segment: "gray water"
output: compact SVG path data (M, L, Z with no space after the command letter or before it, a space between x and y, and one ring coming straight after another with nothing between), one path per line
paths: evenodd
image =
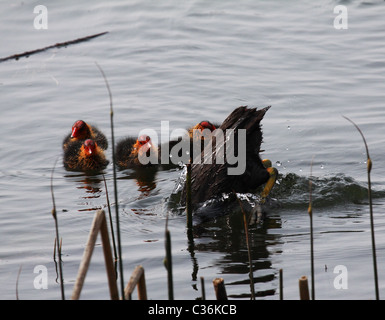
M384 1L297 1L289 4L285 1L160 1L81 1L53 1L46 5L48 10L48 29L35 29L33 8L40 2L4 1L0 3L0 58L105 31L110 33L93 40L1 63L0 172L0 299L16 299L16 286L20 299L60 299L60 288L53 253L55 233L50 188L51 172L56 160L53 182L62 247L66 299L70 297L92 221L97 209L106 208L106 192L102 177L67 172L62 165L62 140L75 120L82 119L98 126L111 139L108 93L95 61L105 70L113 95L115 139L137 134L142 128L151 128L160 133L160 121L170 121L170 129L186 128L202 120L221 122L235 108L241 105L256 107L272 106L263 120L264 144L263 157L270 159L281 174L273 191L276 206L272 208L262 226L250 228L254 280L257 299L279 299L279 269L284 270L284 299L298 299L298 279L304 275L310 277L309 217L307 211L309 196L308 181L312 159L315 268L315 299L374 299L374 289L366 168L366 153L360 134L342 115L349 117L359 125L366 137L373 164L372 174L375 230L380 290L380 297L384 296L385 235L384 200L385 167L383 161L384 146L385 6ZM248 256L242 217L235 213L207 223L194 230L194 248L188 246L185 215L168 212L167 201L182 170L159 171L152 182L140 183L132 170L118 171L118 193L125 283L137 265L144 265L149 299L167 299L167 275L163 264L165 220L168 213L172 241L174 290L177 299L198 299L201 295L200 277L204 277L207 299L215 299L211 281L217 277L224 277L230 299L250 299ZM101 244L99 238L81 296L82 299L105 299L109 297ZM335 29L334 21L338 14L333 11L338 4L348 9L348 29ZM339 265L346 266L348 289L336 289L334 268ZM48 277L47 289L35 289L35 266L45 266ZM111 164L104 172L114 213L112 168ZM107 157L113 159L109 147Z

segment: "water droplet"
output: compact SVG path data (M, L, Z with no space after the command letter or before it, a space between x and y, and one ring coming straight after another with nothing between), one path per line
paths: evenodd
M322 169L324 169L324 165L322 163L320 167Z
M286 129L291 130L291 127L289 126L286 127L288 128Z
M276 161L276 166L280 167L281 165L282 167L282 163L280 161Z

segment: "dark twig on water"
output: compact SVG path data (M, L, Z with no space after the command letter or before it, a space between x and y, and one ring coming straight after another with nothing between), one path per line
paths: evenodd
M62 300L65 300L64 288L63 273L62 266L61 251L61 247L59 243L59 231L57 215L56 210L56 206L54 197L53 186L53 176L56 165L58 159L56 159L51 175L51 192L53 205L52 214L53 217L55 222L56 236L56 241L57 251L59 259L59 268L60 278L61 294Z
M367 158L367 166L368 188L368 193L370 213L371 236L372 247L373 265L374 269L375 291L375 295L377 300L379 300L379 292L378 281L377 264L376 253L375 240L374 227L373 208L372 204L371 185L371 179L370 175L372 167L372 161L370 157L369 152L368 146L365 138L360 128L350 119L345 116L342 116L348 121L353 124L360 134L363 140L365 146Z
M26 51L26 52L20 54L16 54L3 58L0 59L0 63L9 60L17 60L22 57L28 57L34 54L35 54L55 48L67 47L67 46L83 42L88 41L94 38L107 34L109 32L103 32L101 33L100 33L84 37L73 40L60 43L58 43L42 48L30 51Z
M113 114L113 109L112 96L109 84L105 74L97 62L96 65L100 71L103 77L109 94L110 106L110 117L111 129L112 151L113 172L114 186L115 205L116 217L116 223L117 229L116 227L118 250L119 268L120 276L121 294L123 300L125 296L124 293L124 281L123 272L122 251L121 244L119 215L117 187L116 169L115 160L115 146L114 137Z

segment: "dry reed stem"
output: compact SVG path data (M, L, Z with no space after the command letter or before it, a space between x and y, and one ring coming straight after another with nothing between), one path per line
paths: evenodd
M375 288L375 292L376 300L379 300L379 292L378 277L377 266L376 249L375 242L374 223L373 210L371 190L371 179L370 175L372 167L372 161L369 154L369 149L364 135L360 128L352 120L347 117L343 116L346 120L352 123L360 134L363 140L365 146L367 158L367 168L368 190L369 205L370 213L370 218L371 234L372 250L373 264L374 274Z
M169 300L174 300L173 283L172 261L171 242L171 237L170 232L167 228L165 234L165 236L166 242L165 240L166 254L166 261L165 259L168 277L168 294Z
M79 269L76 281L74 287L71 299L74 300L78 300L82 289L89 266L96 241L98 235L100 230L102 240L104 257L106 266L107 275L110 291L111 299L115 300L119 299L118 291L116 282L115 271L113 264L111 249L108 236L107 225L105 217L105 214L103 210L98 210L95 215L92 224L86 246L84 251L83 256Z
M218 300L228 300L228 299L223 278L215 278L213 281L214 288L217 301Z
M118 254L120 277L120 283L122 299L124 299L124 276L123 269L121 241L120 231L119 206L117 188L116 168L115 153L114 127L113 122L113 108L112 95L110 87L106 76L103 70L96 61L95 63L102 75L109 95L110 107L110 119L111 129L112 151L113 173L114 189L115 205L116 223L116 227L118 250Z
M110 224L111 234L113 245L114 258L115 262L118 261L118 257L117 255L115 239L114 234L114 230L112 221L112 217L110 205L108 191L106 181L104 174L103 173L103 177L106 193L106 198L108 210L109 216L109 220Z
M206 300L205 287L204 281L204 277L201 276L200 278L201 282L202 294L202 300Z
M299 280L299 290L300 300L310 300L308 284L308 280L306 276L302 276Z
M311 181L314 156L313 157L311 163L310 171L309 186L309 204L308 211L310 219L310 238L311 266L311 292L312 300L315 300L315 287L314 266L314 246L313 225L313 220L312 199L312 181Z
M279 271L279 294L280 300L283 300L283 271L281 268Z
M17 276L16 283L16 300L19 300L18 287L19 280L22 268L22 265L20 265Z
M145 275L144 268L140 265L135 268L127 285L125 289L125 296L126 300L131 300L132 298L132 292L134 291L135 287L137 287L138 295L138 299L141 300L147 300L147 295L145 279Z
M236 196L238 201L243 215L243 219L245 232L247 249L248 250L249 270L250 287L251 293L251 300L255 300L255 292L253 275L252 262L250 245L249 244L249 239L248 226L246 214L244 211L242 204L240 200L237 195ZM234 191L233 191L235 194L237 194Z
M56 237L57 241L56 242L59 264L60 284L61 292L61 296L62 300L65 300L64 285L61 254L61 245L59 245L59 229L57 216L56 207L53 188L53 178L54 172L58 158L57 158L52 169L51 176L51 193L53 205L52 211L51 212L55 222L55 227Z
M191 163L188 163L186 166L187 170L186 177L186 208L187 224L187 228L190 230L192 230L193 223L192 222L192 211L191 184Z

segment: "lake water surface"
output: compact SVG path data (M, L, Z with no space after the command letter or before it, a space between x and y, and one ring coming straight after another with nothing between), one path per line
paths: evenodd
M272 195L276 203L261 226L250 228L253 274L257 299L279 299L279 269L284 271L284 299L298 299L298 279L304 275L310 277L310 255L308 203L310 167L312 159L315 287L315 299L375 299L367 184L365 147L357 130L343 116L347 116L358 124L365 135L373 163L372 173L373 201L380 297L385 296L385 164L383 158L385 147L384 121L385 117L385 1L296 1L289 4L285 1L165 1L52 1L47 4L48 16L47 29L35 29L33 8L41 2L5 1L0 2L0 58L107 31L106 35L86 42L49 50L27 57L0 63L1 114L0 119L0 299L16 299L16 286L20 299L61 299L53 253L55 234L50 188L52 168L57 160L53 181L62 248L66 299L70 297L96 209L106 208L106 192L102 175L89 176L66 171L62 165L62 141L76 119L82 119L99 127L111 141L108 93L95 61L102 67L107 76L113 96L115 139L137 134L142 128L151 128L160 133L161 121L169 121L170 129L186 128L204 119L221 123L234 108L243 105L258 107L272 106L263 119L263 157L270 159L281 174ZM167 203L182 170L161 170L150 181L141 181L133 170L118 171L118 193L124 272L126 283L137 264L144 266L149 299L167 299L167 274L163 262L165 255L164 239L166 215L172 240L174 291L177 299L196 299L201 297L200 277L204 277L207 299L215 299L212 279L223 277L230 299L250 299L249 266L242 215L234 213L194 228L194 247L189 246L186 229L186 217L169 211ZM82 299L109 299L101 242L99 238L81 296ZM334 8L339 5L347 9L348 29L336 29ZM35 289L35 266L45 266L48 276L47 289ZM336 289L335 282L340 265L346 267L348 289ZM112 165L104 172L114 213ZM109 147L107 157L113 159Z

